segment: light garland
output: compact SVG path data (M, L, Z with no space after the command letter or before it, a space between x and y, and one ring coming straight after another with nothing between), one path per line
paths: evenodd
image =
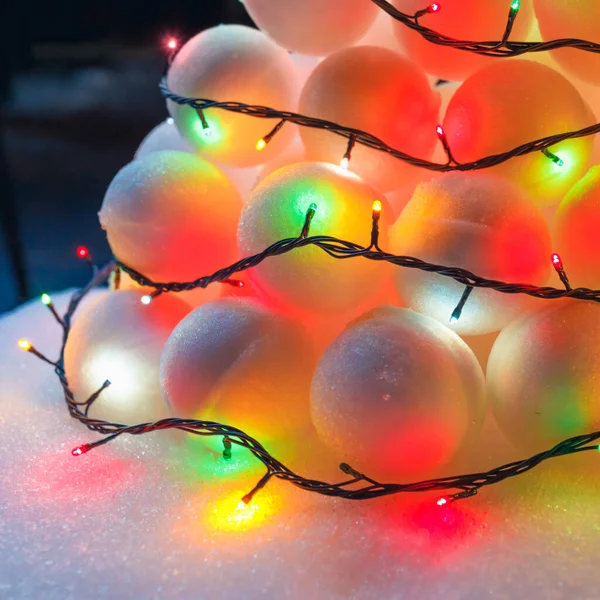
M241 260L210 275L185 283L158 283L118 261L109 263L101 269L94 268L91 282L72 296L65 314L61 317L52 309L52 313L64 331L58 360L53 361L42 354L27 340L19 340L19 347L53 366L61 385L70 415L91 430L104 435L102 439L79 446L72 450L73 456L79 456L124 434L137 435L168 429L176 429L199 436L221 436L223 440L223 460L231 459L233 445L247 449L266 467L267 472L241 500L246 504L273 478L284 480L306 491L353 500L363 500L400 493L458 490L437 500L439 506L476 495L479 489L525 473L551 458L599 449L600 431L569 438L550 449L523 460L505 464L486 472L438 478L412 483L381 483L354 469L346 463L340 463L340 469L350 478L340 483L330 483L303 477L293 471L273 456L259 441L237 428L219 423L194 419L169 418L152 423L143 423L131 426L87 417L91 405L110 384L108 380L85 401L76 401L67 379L64 364L65 349L69 336L73 316L80 303L90 290L106 281L114 269L122 269L141 285L156 288L151 296L166 292L176 292L207 286L212 283L227 281L232 274L249 269L271 256L277 256L311 245L319 248L334 258L342 259L363 257L367 259L388 262L402 267L437 273L465 284L468 291L475 287L487 288L510 294L524 294L544 299L572 298L600 302L600 291L583 288L571 289L560 258L556 253L551 256L552 263L565 284L565 290L499 282L474 275L464 269L434 265L412 257L395 256L381 250L378 245L379 223L381 204L377 201L373 203L371 241L369 247L327 236L308 237L311 222L317 208L313 203L307 210L303 227L298 237L285 239L273 244L261 253ZM48 308L53 307L50 297L44 294L42 301ZM463 294L462 306L466 301L470 292Z

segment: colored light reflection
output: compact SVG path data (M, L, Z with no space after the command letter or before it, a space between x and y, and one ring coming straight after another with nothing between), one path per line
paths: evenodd
M265 488L255 495L252 501L246 505L240 499L248 490L236 490L216 499L207 506L207 523L216 530L224 532L244 532L259 528L267 522L280 511L282 502L280 496L272 492L270 488Z

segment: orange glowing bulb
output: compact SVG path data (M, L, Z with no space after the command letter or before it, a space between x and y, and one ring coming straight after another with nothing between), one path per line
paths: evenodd
M267 144L265 140L262 138L258 140L256 144L256 150L261 151L265 148Z
M18 341L18 345L22 350L26 351L30 351L32 347L31 343L28 340L22 339Z
M372 209L375 212L381 212L382 208L382 204L381 201L377 200L373 202Z

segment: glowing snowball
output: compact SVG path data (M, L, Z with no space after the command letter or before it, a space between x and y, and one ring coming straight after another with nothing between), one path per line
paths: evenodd
M600 305L579 301L558 301L514 322L501 332L492 350L487 367L487 386L488 398L499 426L508 437L520 448L533 452L546 450L565 438L600 429L600 377Z
M483 415L483 375L477 360L465 343L454 333L433 319L408 310L395 307L384 307L347 328L324 353L315 372L311 390L311 412L314 424L323 442L337 453L339 458L365 474L388 481L408 476L417 477L446 463L462 445L465 438L470 437L480 428Z
M523 192L508 182L489 175L452 173L420 185L390 231L391 247L395 254L414 256L435 264L462 267L480 276L508 282L541 285L545 283L550 272L550 236L543 214ZM515 317L528 300L524 296L506 295L492 290L474 289L466 303L458 320L451 322L451 317L466 287L450 278L413 269L396 268L394 272L398 292L414 309L431 316L460 333L478 335L498 330Z
M383 206L380 224L381 242L385 248L390 211L384 198L354 174L333 165L324 163L298 163L283 168L270 175L255 188L241 215L238 231L238 242L241 254L245 256L258 253L276 241L299 236L310 204L316 204L316 209L310 228L310 235L327 235L367 245L370 237L373 201L381 201ZM385 265L361 259L335 260L317 247L305 247L281 256L269 258L248 272L251 281L277 303L306 312L333 313L349 310L377 293L386 275Z
M228 298L204 305L190 313L174 330L165 347L161 363L161 387L165 398L178 416L208 419L230 424L256 436L265 436L270 439L301 431L310 421L308 401L308 392L313 365L305 342L291 323L250 300Z
M165 150L174 150L188 152L194 152L193 146L181 136L172 118L169 118L154 128L144 139L135 153L135 158L140 159L153 152ZM254 167L244 168L239 168L218 164L217 166L221 169L230 181L238 190L243 201L246 199L250 191L254 187L258 174L258 168Z
M125 166L112 181L106 193L99 216L102 227L106 230L109 243L117 258L156 281L188 281L211 273L236 260L235 233L241 206L239 195L234 187L218 168L198 156L184 152L164 151L150 154Z
M600 4L595 0L579 0L575 3L571 0L534 0L535 10L543 40L548 41L561 38L586 40L596 42L600 39ZM600 55L575 49L561 49L552 52L553 58L570 73L591 83L600 84Z
M501 39L507 23L512 0L444 0L440 2L441 10L424 16L419 20L420 24L444 35L459 40L487 41ZM445 80L459 81L464 79L480 68L498 59L434 44L399 22L394 22L394 31L407 55L429 73ZM510 39L521 41L526 37L533 20L532 0L521 0L521 8L515 22ZM392 4L404 12L412 14L428 5L421 0L393 0Z
M128 290L108 293L85 309L73 325L66 348L65 359L66 374L77 401L84 401L100 388L107 379L112 383L90 407L89 416L118 423L131 424L158 420L168 416L169 412L160 392L159 379L160 358L165 342L175 326L189 312L189 305L172 295L163 295L155 299L148 305L142 305L141 299L143 292Z
M547 66L529 61L520 60L511 62L500 61L475 73L455 92L449 104L444 121L444 128L452 151L459 162L468 162L490 155L506 152L525 143L548 136L580 129L594 123L593 115L575 88L566 78ZM513 159L493 169L525 189L542 205L550 204L559 200L570 187L585 173L592 150L593 137L564 141L549 149L564 163L559 166L540 151Z
M439 95L432 91L425 75L418 67L393 51L376 47L354 47L335 53L319 64L306 83L300 98L300 112L366 131L397 149L414 156L429 159L437 143L435 128L438 121ZM418 170L382 152L356 144L352 152L349 169L365 179L382 192L393 190L407 183L407 179L420 176ZM325 130L301 128L300 133L310 160L322 160L339 165L346 150L347 140Z
M289 50L303 54L319 56L325 55L350 45L364 34L377 15L378 9L373 3L363 0L306 0L300 2L295 0L245 0L244 5L257 26L279 44Z
M567 273L574 287L583 287L600 288L600 166L595 166L571 189L559 206L556 217L555 229L556 235L556 247L560 252Z
M294 63L285 50L275 44L259 31L239 25L224 25L203 31L187 42L178 53L169 68L168 85L173 92L184 96L261 105L283 110L294 110L296 85ZM274 127L277 121L262 119L218 109L203 110L208 129L204 127L195 109L168 101L168 107L182 135L207 158L236 166L257 165L274 156L289 142L295 128L287 123L262 152L257 152L256 143Z

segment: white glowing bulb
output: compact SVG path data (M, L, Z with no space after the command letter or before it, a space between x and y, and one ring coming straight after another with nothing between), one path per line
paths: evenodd
M152 301L152 296L148 294L147 294L141 297L141 303L145 305L149 305Z

